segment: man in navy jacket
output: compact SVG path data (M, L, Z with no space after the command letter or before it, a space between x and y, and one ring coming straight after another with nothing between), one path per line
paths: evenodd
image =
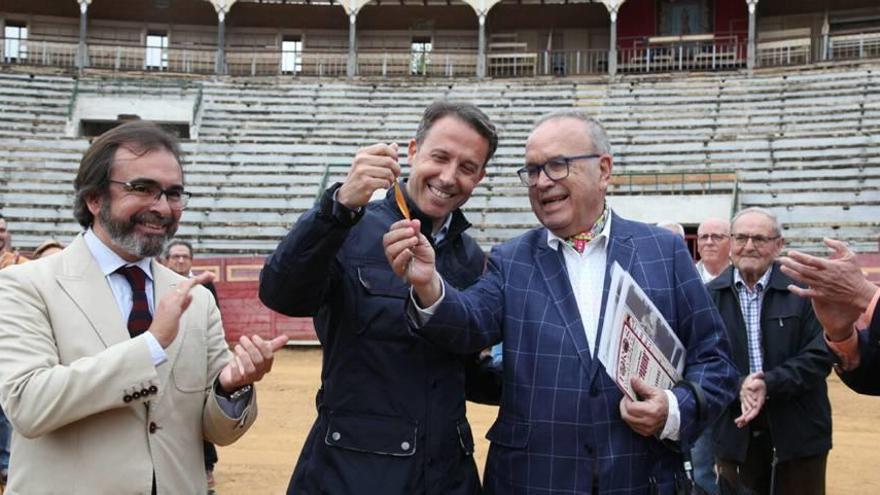
M503 340L503 386L499 416L487 435L491 443L484 478L486 492L498 494L625 494L672 493L675 473L681 469L681 456L674 448L681 439L692 443L707 424L732 399L736 376L722 322L698 275L683 239L666 230L615 216L604 202L613 161L605 131L599 123L580 113L568 111L545 116L533 130L526 144L526 166L519 171L537 218L544 225L493 249L486 275L468 290L460 291L435 269L435 253L426 238L415 230L417 222L397 222L385 237L386 253L396 273L408 278L420 309L411 313L414 331L451 352L472 352ZM596 357L609 285L609 269L617 261L641 286L688 350L683 375L701 389L706 403L698 416L696 393L684 385L663 391L635 379L633 386L641 400L626 400Z
M390 269L383 252L382 237L392 223L403 218L391 188L399 174L397 145L377 144L359 150L345 181L328 189L315 207L303 215L267 261L261 275L260 298L268 307L290 316L312 316L324 353L321 388L316 395L318 417L306 441L288 488L288 494L476 494L481 488L473 457L473 438L465 413L466 384L473 393L471 399L498 400L500 380L488 375L486 385L465 380L466 371L478 371L472 359L440 349L410 333L403 314L408 288ZM416 135L407 148L411 174L403 186L408 207L437 251L439 269L451 284L462 289L472 284L484 270L485 254L465 231L470 225L459 209L485 175L486 165L498 144L494 126L483 112L468 103L438 102L427 108ZM368 202L375 190L390 188L384 200Z

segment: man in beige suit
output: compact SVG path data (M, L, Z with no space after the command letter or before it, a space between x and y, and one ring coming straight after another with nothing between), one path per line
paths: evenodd
M187 280L152 260L176 231L189 195L184 189L177 142L159 128L146 122L129 122L99 137L84 155L75 182L74 216L87 229L60 254L0 271L0 402L15 429L7 494L193 494L205 491L202 438L223 446L243 435L256 417L255 393L250 386L271 369L273 352L284 345L285 337L269 341L243 336L232 355L226 347L218 309L206 288L196 285L213 279L209 273Z

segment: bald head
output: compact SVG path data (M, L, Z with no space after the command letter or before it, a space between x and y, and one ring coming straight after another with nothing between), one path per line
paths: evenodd
M715 217L711 217L704 220L698 227L697 236L697 248L704 266L709 273L713 275L717 275L727 267L729 263L730 249L730 222L725 219Z

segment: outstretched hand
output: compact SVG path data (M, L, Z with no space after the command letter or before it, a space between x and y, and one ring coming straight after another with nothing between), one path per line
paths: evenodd
M262 379L264 375L270 371L273 363L274 352L283 347L289 339L285 334L268 341L255 334L252 338L245 336L241 336L233 351L233 357L220 373L219 378L220 385L226 392L231 392L246 385L252 384Z

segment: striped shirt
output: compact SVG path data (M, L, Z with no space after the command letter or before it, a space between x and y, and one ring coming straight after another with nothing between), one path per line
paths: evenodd
M761 338L761 313L763 296L772 271L772 266L764 273L755 285L754 289L750 289L743 279L738 269L734 269L734 282L738 295L740 306L746 327L748 346L750 373L762 371L763 356Z

